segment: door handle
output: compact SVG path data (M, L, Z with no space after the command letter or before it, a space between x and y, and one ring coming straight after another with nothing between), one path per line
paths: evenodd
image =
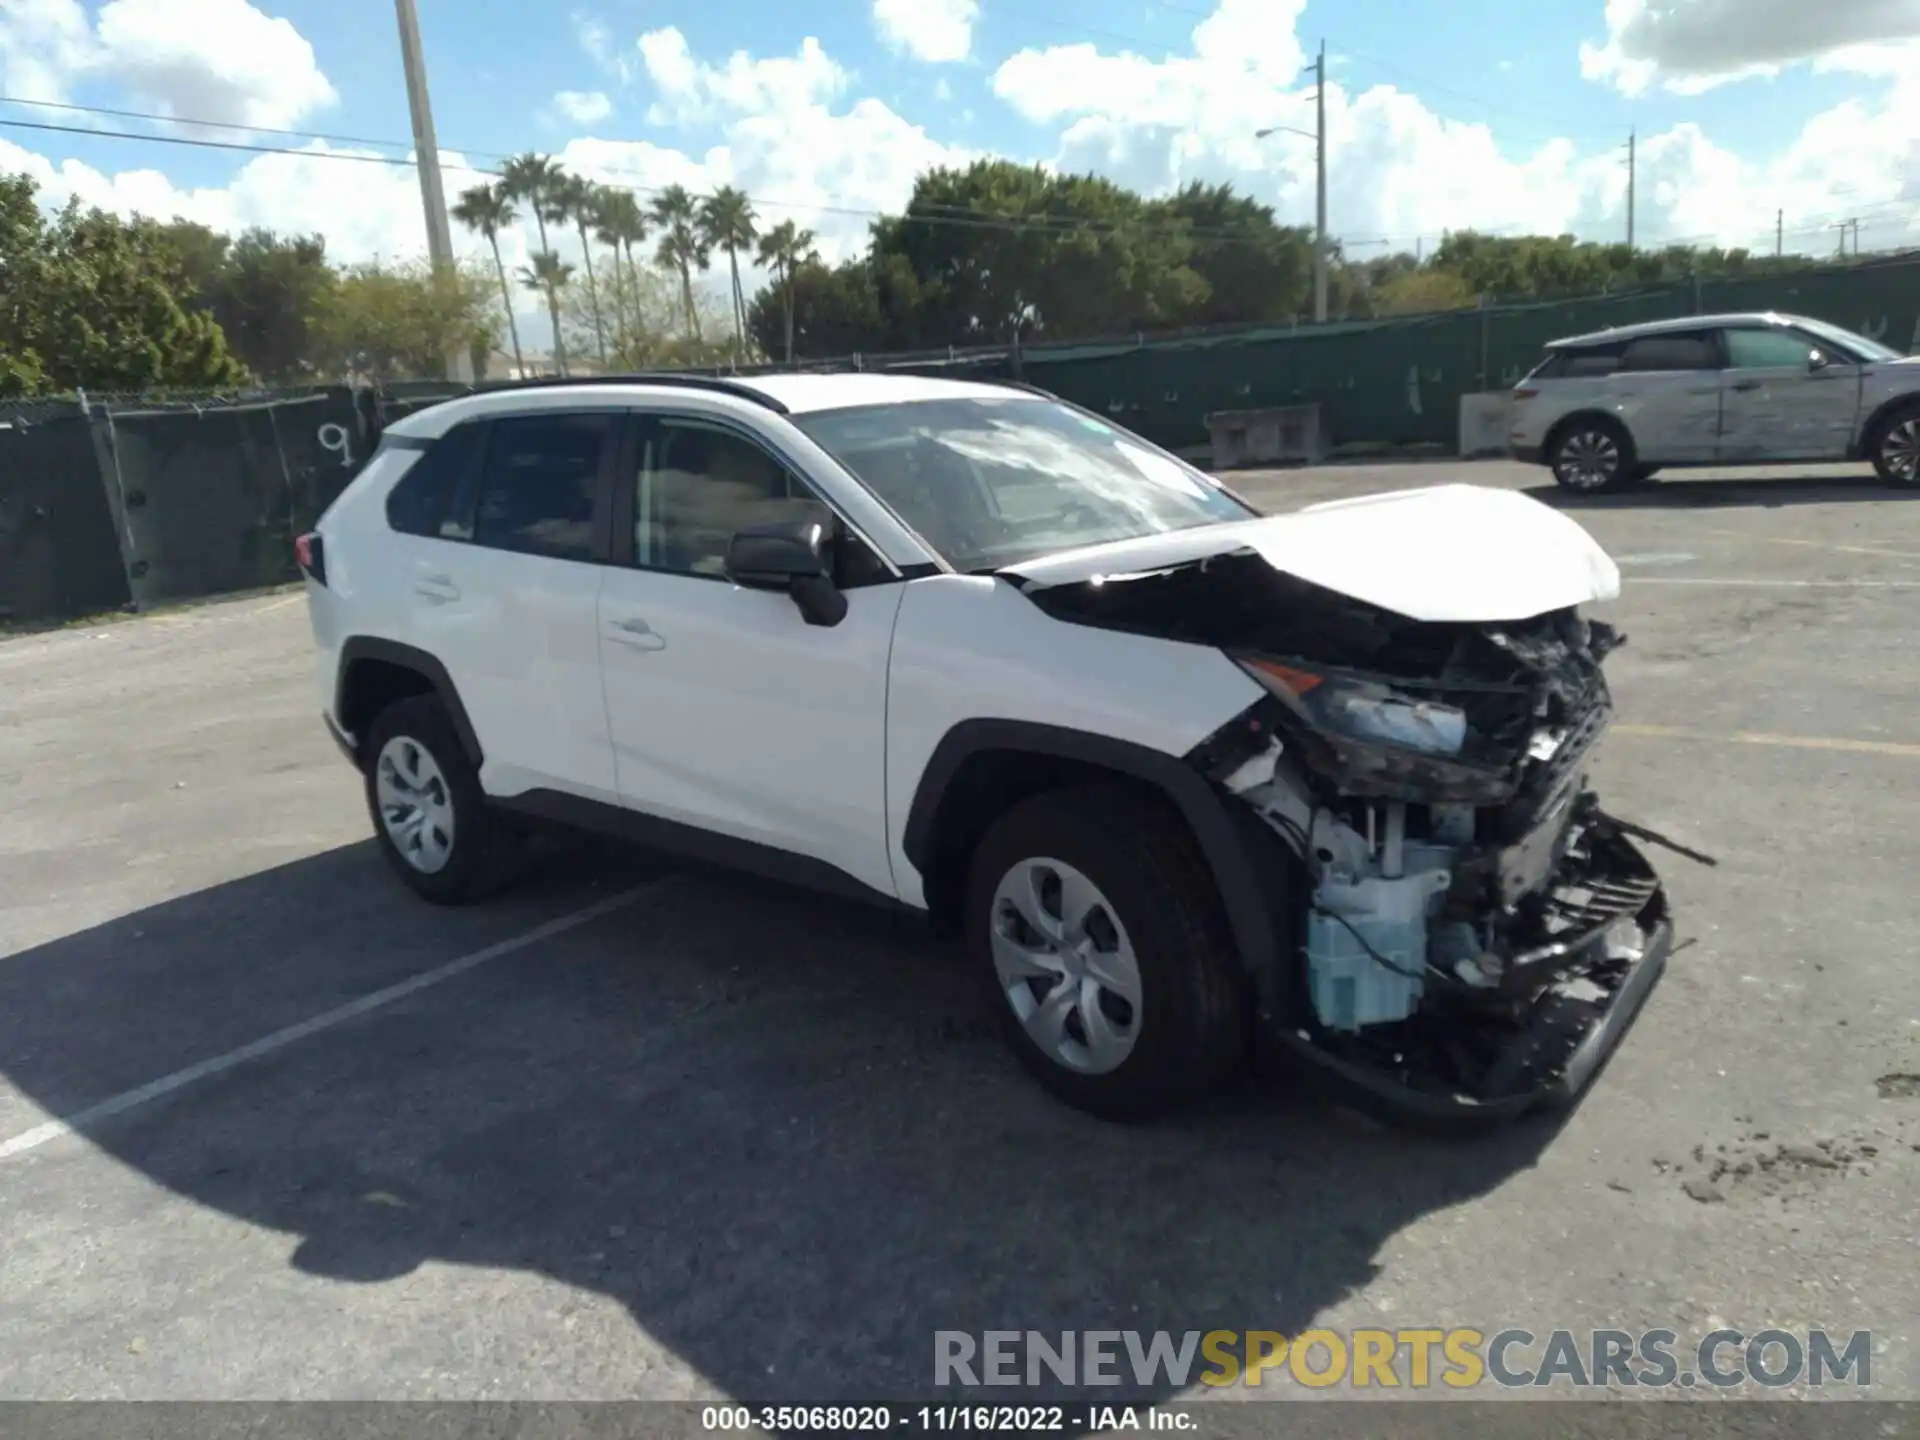
M426 575L417 578L414 585L415 593L424 598L437 601L453 601L459 599L461 593L456 583L449 577L442 575Z
M1749 379L1735 382L1732 387L1735 391L1746 392L1760 389L1764 383L1760 380L1756 379Z
M655 632L645 620L637 618L608 621L607 628L612 639L636 649L646 651L657 651L665 648L667 643L664 637Z

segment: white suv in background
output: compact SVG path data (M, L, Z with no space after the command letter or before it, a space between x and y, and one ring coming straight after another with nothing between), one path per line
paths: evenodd
M864 374L721 380L669 376L515 387L442 403L392 425L366 468L301 544L328 726L362 775L375 834L397 875L430 901L471 902L503 883L528 820L562 821L913 912L965 939L990 1004L1023 1062L1062 1099L1108 1117L1140 1116L1202 1095L1235 1068L1257 1034L1302 1057L1353 1098L1404 1118L1494 1120L1577 1094L1624 1031L1666 960L1672 931L1658 878L1584 785L1587 759L1611 712L1600 662L1618 637L1575 607L1618 593L1615 566L1576 522L1518 493L1447 486L1263 517L1214 480L1097 416L1021 388Z
M1867 337L1803 317L1767 313L1688 317L1619 328L1551 343L1546 359L1515 388L1510 446L1516 458L1550 467L1559 483L1573 491L1596 492L1630 484L1665 468L1870 460L1885 481L1906 485L1920 483L1920 364Z

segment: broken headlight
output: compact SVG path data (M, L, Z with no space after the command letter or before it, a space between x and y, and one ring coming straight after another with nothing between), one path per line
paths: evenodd
M1269 660L1242 656L1236 661L1253 678L1323 732L1366 744L1384 744L1426 755L1455 758L1461 754L1467 738L1467 716L1459 708L1408 696L1377 682L1300 668Z

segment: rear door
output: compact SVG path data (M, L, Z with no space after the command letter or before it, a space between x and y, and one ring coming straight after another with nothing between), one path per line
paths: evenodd
M1644 335L1627 341L1606 387L1615 412L1630 430L1640 462L1651 465L1711 462L1718 457L1720 432L1721 362L1718 333L1710 329Z
M455 684L484 752L483 782L487 792L505 797L548 788L616 804L618 792L600 687L597 623L601 544L598 527L621 419L619 411L546 411L491 419L476 426L462 483L435 535L414 547L405 576L414 642L440 659Z
M1722 459L1737 462L1762 462L1843 460L1847 455L1860 402L1862 367L1805 332L1782 326L1731 327L1724 336L1728 368L1723 372Z

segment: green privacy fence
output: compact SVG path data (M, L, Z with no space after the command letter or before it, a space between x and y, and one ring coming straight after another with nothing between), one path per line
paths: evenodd
M386 422L476 387L421 381L374 392L343 387L199 399L120 398L0 403L0 622L53 619L242 590L295 578L290 545L358 471ZM803 365L1028 382L1103 414L1163 445L1183 450L1206 444L1205 416L1214 411L1318 403L1335 446L1455 446L1461 395L1509 387L1534 365L1550 339L1639 321L1698 313L1776 310L1805 314L1872 336L1903 351L1920 348L1920 260L1904 258L1772 277L1672 285L1599 297L1386 320L1095 343L851 357Z

